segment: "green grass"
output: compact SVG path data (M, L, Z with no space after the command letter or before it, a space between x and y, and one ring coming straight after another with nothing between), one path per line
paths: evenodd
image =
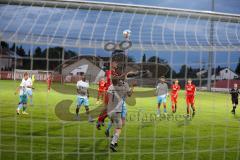
M14 95L15 88L20 84L16 81L0 81L0 157L5 160L16 159L32 159L36 160L45 159L53 160L64 159L62 158L71 160L76 159L120 159L125 158L130 159L166 159L170 160L197 159L203 160L208 159L212 159L216 160L221 159L240 160L240 151L240 112L235 117L230 114L231 106L230 95L219 93L198 92L196 99L197 116L190 120L186 120L181 117L176 120L163 118L154 120L150 119L150 115L154 116L156 108L156 97L148 95L144 96L144 92L135 94L142 94L142 96L135 96L136 100L136 105L132 106L128 106L128 114L127 123L122 132L117 153L111 153L108 149L109 140L104 137L104 130L99 131L95 129L95 124L90 124L85 121L66 121L60 120L55 111L55 106L63 100L71 100L72 102L69 110L73 115L75 108L75 90L71 89L72 85L63 86L57 83L53 86L64 93L60 93L53 90L48 95L46 91L46 85L43 83L35 83L34 102L34 107L28 106L29 115L23 115L17 116L15 111L18 101L18 95ZM180 91L177 115L182 116L186 110L184 96L184 92ZM96 98L90 98L90 109L96 108L95 104ZM149 88L136 88L136 91L147 91L152 90ZM172 111L168 100L168 112ZM97 93L89 93L93 96ZM83 107L80 112L84 113ZM73 94L66 94L70 91ZM68 109L68 106L61 106ZM57 109L62 111L61 107Z

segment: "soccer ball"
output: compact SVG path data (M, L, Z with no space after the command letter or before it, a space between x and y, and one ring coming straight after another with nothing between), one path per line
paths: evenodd
M124 38L129 38L131 33L132 32L128 29L127 29L123 31L123 34Z

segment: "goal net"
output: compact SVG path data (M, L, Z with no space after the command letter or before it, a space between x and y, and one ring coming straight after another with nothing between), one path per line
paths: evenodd
M110 159L157 159L177 160L208 159L212 160L225 159L240 160L240 128L239 124L240 112L237 107L235 115L231 115L232 103L229 91L235 84L240 84L239 76L240 72L240 15L232 14L191 10L131 5L112 3L65 0L52 1L48 0L0 0L0 7L0 106L0 159L50 159ZM90 84L89 93L89 107L91 116L96 120L102 109L102 104L98 102L98 81L104 77L112 64L112 57L118 55L121 61L117 66L122 72L133 71L127 76L127 81L137 83L132 96L126 99L127 113L126 122L120 135L116 154L112 153L109 147L114 130L114 124L110 130L110 137L106 138L104 131L108 126L109 119L107 119L99 131L96 127L96 123L89 123L86 115L84 107L80 108L80 119L76 119L76 84L81 74L85 74L87 80ZM13 94L20 82L12 80L21 80L24 72L35 75L35 80L36 89L33 94L33 106L28 105L27 109L28 115L17 115L15 111L19 102L19 96ZM181 88L179 92L177 104L177 112L173 114L172 108L171 93L167 98L165 115L162 103L160 109L160 117L157 117L157 96L155 96L155 89L161 76L165 77L170 92L172 83L177 79ZM191 118L186 117L187 110L185 88L188 79L192 80L197 89L195 100L196 116ZM47 77L49 73L53 74L53 82L50 92L47 92L47 83L42 83Z
M42 70L44 71L38 70L27 70L15 69L14 72L14 76L13 76L14 78L12 79L17 80L21 80L23 78L23 74L26 73L28 73L30 77L33 77L34 75L34 79L38 81L46 81L46 80L48 76L48 75L53 73L53 71L46 71Z

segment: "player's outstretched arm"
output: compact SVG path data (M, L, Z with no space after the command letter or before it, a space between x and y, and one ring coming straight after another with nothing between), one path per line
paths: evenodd
M137 82L136 81L132 81L131 86L128 93L128 96L131 97L133 93L134 89L134 88L137 84Z
M35 88L31 85L27 86L27 88L29 88L33 89Z
M133 93L134 88L133 85L130 89L130 91L128 93L128 97L131 97Z

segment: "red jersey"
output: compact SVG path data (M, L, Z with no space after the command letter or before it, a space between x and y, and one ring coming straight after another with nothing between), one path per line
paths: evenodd
M48 77L46 81L47 81L47 84L51 84L52 80L52 77Z
M99 86L98 90L101 91L105 91L105 84L106 84L104 80L100 80L99 82Z
M178 91L180 90L180 86L177 84L178 85L174 84L171 86L171 95L174 96L178 96Z
M188 96L194 96L195 94L196 88L194 84L187 84L185 87L187 97Z
M117 71L111 70L107 70L105 74L106 74L106 82L107 80L106 85L106 91L111 84L112 84L111 80L111 76L115 76L119 75L115 72Z

